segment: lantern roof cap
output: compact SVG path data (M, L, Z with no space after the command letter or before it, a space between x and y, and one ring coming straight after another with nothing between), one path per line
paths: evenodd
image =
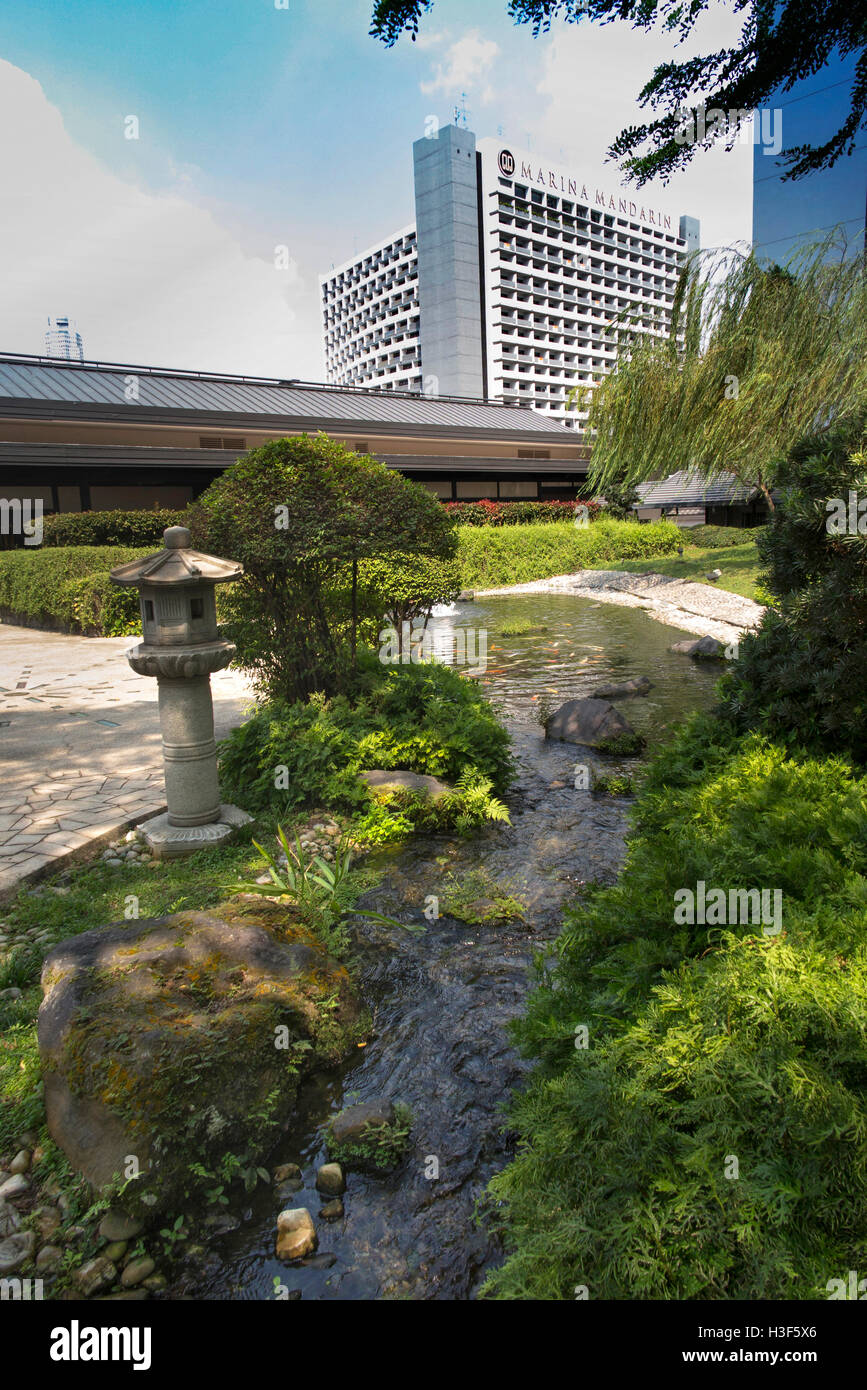
M186 527L174 526L164 530L165 548L148 556L128 562L111 570L110 575L112 581L121 586L135 586L143 583L164 586L201 582L215 584L237 579L243 572L242 564L199 552L191 548L191 533Z

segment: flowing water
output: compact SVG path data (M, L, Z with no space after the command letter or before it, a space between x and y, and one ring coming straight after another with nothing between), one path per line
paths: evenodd
M383 879L362 905L425 927L423 936L366 922L358 930L357 979L375 1024L369 1043L341 1066L304 1083L290 1131L271 1161L299 1163L305 1186L284 1202L265 1184L220 1220L227 1229L211 1241L204 1259L191 1265L171 1294L214 1299L273 1299L275 1277L291 1297L310 1299L471 1299L500 1251L492 1234L473 1215L490 1177L510 1159L511 1139L504 1127L503 1105L528 1068L512 1048L505 1025L522 1010L532 957L558 934L564 904L587 881L612 881L622 861L628 801L575 789L575 763L629 769L637 764L543 738L536 712L546 697L553 709L566 698L588 694L595 684L646 675L655 683L649 696L615 702L651 745L687 711L710 704L718 671L667 650L682 634L636 611L566 595L520 595L473 602L432 620L432 636L442 652L468 649L471 630L477 656L482 631L487 634L487 669L476 677L511 729L519 776L508 796L512 825L497 825L475 838L431 837L379 856ZM349 1171L344 1217L333 1224L320 1220L314 1170L327 1156L321 1134L325 1120L345 1105L380 1097L406 1102L414 1115L409 1152L397 1170L384 1176ZM320 1249L310 1263L285 1266L274 1257L277 1212L286 1205L308 1207L317 1225ZM524 903L524 920L469 926L446 911L455 896L474 903L476 915L491 904L492 884ZM442 916L428 924L422 911L431 894L440 899ZM502 633L509 624L533 629L511 637Z

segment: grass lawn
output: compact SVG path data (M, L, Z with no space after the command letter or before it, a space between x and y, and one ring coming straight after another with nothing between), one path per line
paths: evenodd
M660 556L649 559L620 561L613 567L632 573L645 573L654 572L680 579L706 583L706 574L716 568L722 570L722 578L710 586L726 590L757 601L756 582L760 564L755 542L748 542L735 546L709 548L690 544L684 539L682 556Z

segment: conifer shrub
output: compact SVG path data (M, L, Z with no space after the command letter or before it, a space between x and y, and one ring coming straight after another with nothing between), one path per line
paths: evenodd
M537 1069L509 1116L518 1137L517 1156L489 1188L509 1255L488 1277L486 1295L520 1299L573 1299L582 1285L593 1299L826 1299L830 1281L867 1262L867 840L867 782L841 759L794 755L754 734L738 745L734 728L704 717L695 721L651 766L634 810L636 830L618 884L594 890L568 914L555 961L538 964L538 984L516 1035ZM700 880L727 890L767 885L783 890L782 931L770 935L757 925L676 925L673 895Z

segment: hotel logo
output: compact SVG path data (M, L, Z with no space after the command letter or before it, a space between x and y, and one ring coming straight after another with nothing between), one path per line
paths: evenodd
M500 170L506 177L510 177L514 174L516 163L514 156L508 149L503 149L499 152L498 161L498 165Z

